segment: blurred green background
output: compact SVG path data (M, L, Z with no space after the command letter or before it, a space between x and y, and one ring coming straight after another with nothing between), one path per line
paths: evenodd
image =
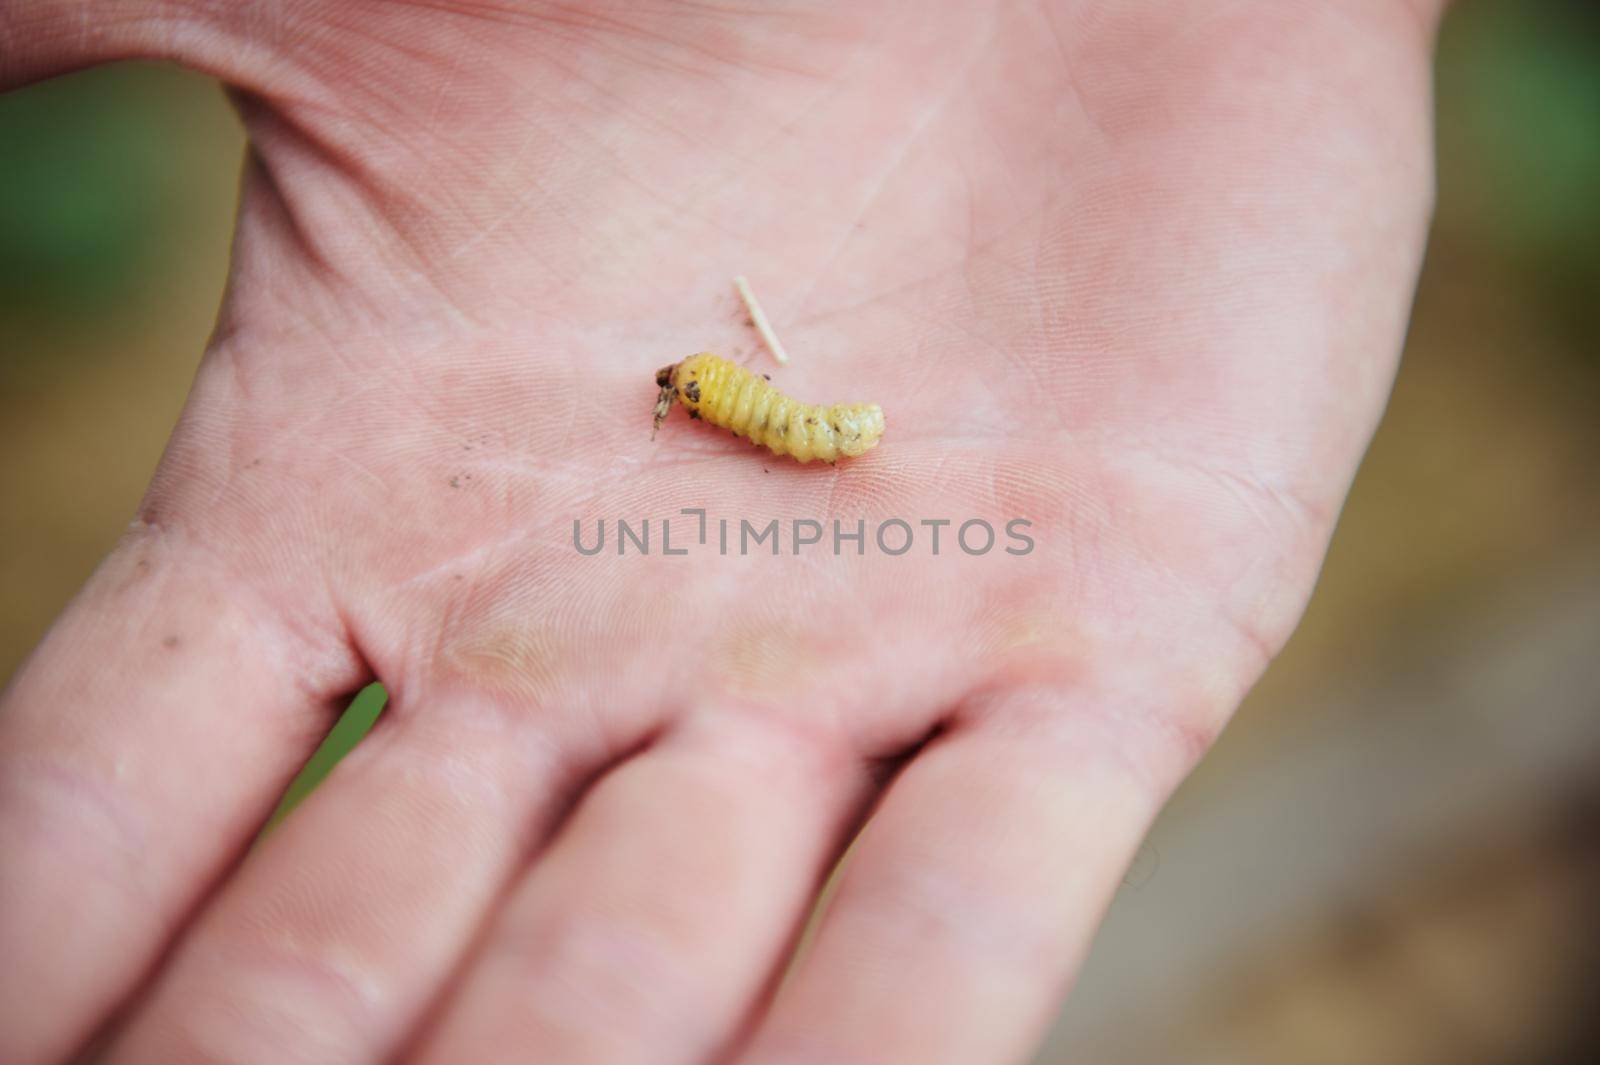
M1437 63L1440 204L1405 359L1388 415L1355 487L1307 619L1210 758L1177 797L1135 863L1082 980L1040 1061L1118 1063L1576 1065L1600 1055L1600 665L1600 6L1586 0L1464 0L1446 20ZM216 85L172 68L124 65L87 72L0 97L0 677L8 677L130 518L177 414L222 292L243 137ZM294 794L358 737L382 706L378 689L365 692Z

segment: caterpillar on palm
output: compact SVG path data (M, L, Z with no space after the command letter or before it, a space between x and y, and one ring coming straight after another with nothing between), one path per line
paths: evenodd
M884 432L884 414L877 404L808 405L791 399L769 383L765 378L713 353L701 352L657 371L656 382L660 390L653 417L658 429L676 399L690 416L729 430L781 456L788 454L804 464L815 458L831 463L842 457L857 457L876 445Z

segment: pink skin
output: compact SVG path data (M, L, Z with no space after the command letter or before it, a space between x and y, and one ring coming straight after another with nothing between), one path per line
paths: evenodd
M3 695L0 754L0 1061L57 1062L98 1034L111 1061L957 1062L1024 1061L1049 1019L1145 826L1294 626L1392 377L1431 204L1427 66L1436 12L1425 0L773 4L197 3L39 1L0 12L0 87L119 55L167 55L233 82L252 140L229 294L187 407L136 523ZM655 368L696 351L755 347L728 285L748 273L795 359L779 381L807 401L880 401L890 428L876 451L835 468L781 461L676 413L650 441ZM930 554L581 557L571 547L572 520L674 517L685 506L730 518L1032 520L1030 556ZM376 676L393 696L380 728L263 847L243 849L348 692ZM774 984L824 874L870 809L874 812L815 937L782 987Z

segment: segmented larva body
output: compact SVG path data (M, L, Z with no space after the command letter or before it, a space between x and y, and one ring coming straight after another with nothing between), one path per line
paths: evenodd
M804 464L816 458L831 463L842 457L857 457L876 445L884 432L884 415L878 404L838 404L827 406L802 404L783 394L763 377L709 352L700 353L658 371L656 380L662 391L656 409L657 426L666 415L675 397L691 416L730 430L779 455L790 455Z

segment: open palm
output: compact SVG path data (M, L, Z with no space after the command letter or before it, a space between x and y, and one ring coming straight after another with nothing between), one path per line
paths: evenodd
M252 138L231 289L188 407L135 526L7 690L0 724L0 1060L60 1061L95 1037L110 1061L999 1062L1027 1057L1145 826L1294 625L1390 380L1427 219L1427 16L1403 3L756 4L300 3L251 14L122 5L89 35L66 2L0 16L21 51L0 82L120 54L170 54L232 81ZM889 425L879 449L837 466L793 464L677 413L650 439L655 369L703 348L762 360L727 281L750 274L795 359L774 382L806 401L878 401ZM392 694L384 722L304 806L241 861L253 834L348 692L375 676ZM823 877L867 822L815 935L784 972ZM618 545L619 518L652 541Z

